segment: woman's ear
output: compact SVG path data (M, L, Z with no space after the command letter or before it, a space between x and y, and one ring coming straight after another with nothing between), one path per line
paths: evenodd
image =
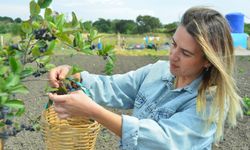
M211 63L207 60L205 60L204 67L204 68L208 68L211 67Z

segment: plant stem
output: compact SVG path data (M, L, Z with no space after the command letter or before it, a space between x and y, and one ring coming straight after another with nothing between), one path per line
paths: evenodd
M30 45L33 35L33 34L27 36L30 36L26 47L25 50L24 55L23 62L24 66L27 62L26 58L27 60L27 55L30 49Z

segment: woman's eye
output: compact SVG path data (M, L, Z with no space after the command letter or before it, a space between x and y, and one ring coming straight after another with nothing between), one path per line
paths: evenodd
M190 56L190 54L184 51L182 51L183 55L186 56Z
M171 42L171 47L176 47L176 43L175 42Z

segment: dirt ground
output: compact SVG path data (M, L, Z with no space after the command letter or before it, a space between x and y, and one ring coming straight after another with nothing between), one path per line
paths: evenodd
M39 116L44 109L44 105L47 101L47 97L45 94L44 89L48 82L43 79L46 79L46 75L39 78L30 78L38 81L30 81L26 82L27 86L31 92L27 95L19 97L25 99L26 109L25 115L21 118L16 119L20 122L24 124L29 124L30 120L34 120L38 116ZM250 117L245 115L243 119L239 119L237 127L231 129L226 126L224 140L217 146L213 146L214 150L250 150ZM23 132L18 133L15 137L11 137L5 141L4 148L6 150L43 150L45 147L42 138L41 132L21 131ZM92 73L103 74L104 62L102 59L96 56L88 56L76 55L72 57L58 56L54 61L56 65L63 64L69 64L71 65L76 64L80 66L84 69ZM167 57L145 56L118 56L117 59L116 65L114 73L124 73L130 70L136 69L146 64L155 62L159 59L167 59ZM237 59L237 70L236 68L237 76L237 84L239 87L239 91L241 96L246 96L250 97L250 56L238 56ZM119 139L115 135L111 133L106 129L102 128L98 136L96 147L97 150L117 150L119 145ZM129 113L129 111L124 111L112 110L118 113Z

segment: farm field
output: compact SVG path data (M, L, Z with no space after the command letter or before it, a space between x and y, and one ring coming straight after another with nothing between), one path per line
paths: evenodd
M47 78L46 74L38 78L28 78L36 81L27 81L26 84L29 89L30 89L30 93L22 97L25 101L26 109L26 114L21 118L17 118L20 122L25 124L29 124L30 120L33 120L43 112L44 106L47 101L47 96L45 96L44 88L47 83L46 78ZM224 139L219 146L214 146L213 149L216 150L249 150L250 146L250 116L244 116L244 118L239 120L237 128L230 129L226 126ZM11 137L5 141L5 150L44 150L44 144L42 138L41 132L21 131L23 132L18 133L16 137ZM57 55L54 59L54 63L58 65L63 64L71 64L69 65L77 64L82 68L92 73L103 74L104 62L101 57L95 56L77 55L69 56ZM115 68L113 73L124 73L130 70L136 69L146 64L155 62L160 59L168 60L167 56L155 56L150 55L146 56L117 56L117 60ZM240 94L242 97L246 96L250 97L250 72L249 68L250 64L250 56L237 56L237 84L239 87ZM96 150L117 150L119 145L119 139L108 131L106 128L102 128L99 133L96 145ZM118 113L130 113L130 110L124 111L112 110Z

